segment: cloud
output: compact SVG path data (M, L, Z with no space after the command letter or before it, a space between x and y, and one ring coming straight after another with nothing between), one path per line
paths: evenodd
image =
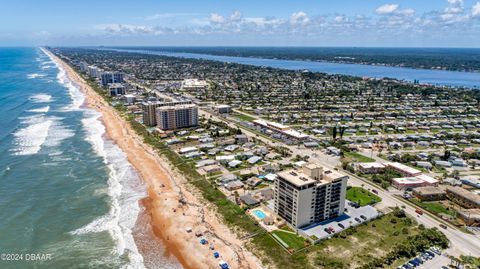
M220 15L217 13L211 13L209 17L209 21L212 23L217 24L221 24L226 22L226 18L224 16Z
M310 22L310 19L305 12L301 11L291 14L290 21L292 25L304 25Z
M383 15L390 14L394 12L398 9L399 5L397 4L386 4L379 7L375 10L377 14Z
M110 34L130 35L147 34L152 34L157 35L162 33L162 31L155 27L141 25L119 24L98 24L100 25L95 25L95 29L102 30Z
M476 17L479 16L480 18L480 1L476 3L472 8L472 16Z

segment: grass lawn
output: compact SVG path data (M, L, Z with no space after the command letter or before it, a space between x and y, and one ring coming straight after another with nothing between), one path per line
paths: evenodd
M359 153L355 152L345 152L344 155L344 157L350 158L354 160L356 162L375 162L375 160L371 158L365 156Z
M361 206L369 205L377 203L381 201L381 198L367 190L360 187L348 187L346 195L346 199L350 200L350 201L358 203Z
M234 113L233 116L240 119L240 120L247 121L251 122L252 121L256 120L256 118L250 116L242 113Z
M418 199L415 198L410 200L411 201L417 205L430 212L436 214L446 214L451 216L455 216L455 211L450 209L449 209L442 204L438 202L423 202Z
M293 232L286 231L280 230L276 230L272 232L272 235L276 235L274 237L276 236L287 245L289 249L298 250L304 247L305 245L305 240L302 236L297 235Z
M409 217L401 218L397 218L392 214L388 214L384 216L364 225L360 225L356 227L343 232L329 240L326 240L311 248L309 257L318 268L327 268L331 269L336 268L340 269L349 268L357 268L370 261L375 257L380 257L387 254L395 244L403 242L408 236L417 234L419 230L417 225Z

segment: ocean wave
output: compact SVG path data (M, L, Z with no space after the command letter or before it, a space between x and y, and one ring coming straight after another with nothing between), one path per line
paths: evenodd
M28 126L19 129L13 134L15 138L14 141L15 147L10 150L15 154L13 155L30 155L38 153L45 142L50 128L52 124L52 120L45 119L45 117L41 116L34 116L30 117L26 117L21 123Z
M40 93L38 94L36 94L29 97L29 101L30 100L36 103L43 103L50 102L52 98L52 96L48 94Z
M57 75L57 81L62 85L67 88L70 96L72 100L72 104L71 104L64 108L66 110L75 110L79 109L84 102L85 101L85 97L78 87L78 86L73 83L68 77L65 71L62 66L55 62L54 62L56 66L59 71Z
M61 121L64 118L54 117L49 117L50 120L52 120L52 125L49 131L44 145L48 147L56 147L60 145L62 141L69 138L74 136L75 134L74 130L69 129L63 125Z
M40 73L31 73L33 74L28 74L27 77L29 79L41 78L47 76L46 74Z
M94 220L90 223L70 233L74 235L80 235L108 231L116 243L116 252L119 256L127 254L131 263L126 267L131 268L144 268L143 259L137 248L132 234L132 230L136 222L140 209L138 201L146 195L144 188L140 180L128 161L124 152L109 140L104 140L105 128L100 120L101 114L92 110L86 110L87 117L81 120L86 132L86 139L92 146L96 154L101 157L109 169L108 186L106 191L111 200L109 213Z
M41 113L45 113L49 111L50 107L51 106L47 106L43 107L34 109L27 110L27 112Z

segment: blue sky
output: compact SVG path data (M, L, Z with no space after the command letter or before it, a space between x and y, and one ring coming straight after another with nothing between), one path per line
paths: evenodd
M2 1L0 8L0 46L25 45L168 45L190 46L194 45L303 46L366 46L421 47L480 47L480 0L399 0L395 1L365 0L275 0L195 0L128 0L37 1L18 0L14 1Z

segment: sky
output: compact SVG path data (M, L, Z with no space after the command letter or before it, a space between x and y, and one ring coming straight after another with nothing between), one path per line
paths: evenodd
M28 46L32 45L73 46L107 45L188 46L347 46L372 47L480 47L480 0L277 0L94 0L71 1L67 0L17 0L0 2L0 46Z

